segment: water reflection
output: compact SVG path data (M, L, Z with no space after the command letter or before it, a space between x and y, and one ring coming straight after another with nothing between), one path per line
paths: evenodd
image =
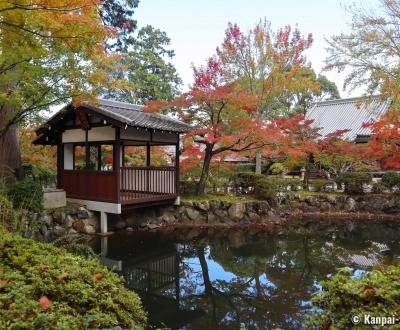
M127 286L140 294L151 318L151 323L156 326L165 326L175 329L238 329L242 323L249 329L269 329L273 328L296 329L304 328L304 315L310 311L310 296L319 289L318 282L333 273L337 268L347 266L365 271L382 264L395 262L400 254L400 245L397 239L400 227L383 224L352 225L350 230L343 224L334 226L328 229L313 228L296 233L291 232L271 234L257 231L215 231L143 232L126 233L96 240L92 244L101 255L102 262L108 266L113 267L124 276Z

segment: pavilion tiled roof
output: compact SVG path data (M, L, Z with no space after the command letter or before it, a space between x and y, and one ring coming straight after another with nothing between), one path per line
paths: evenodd
M312 126L320 129L320 135L325 136L338 130L350 130L343 136L350 140L354 140L360 137L365 137L371 134L370 128L362 127L364 123L377 121L388 109L391 103L391 99L382 100L380 96L374 96L369 98L360 97L344 99L332 100L315 103L306 113L306 118L314 120Z
M143 112L143 106L110 100L99 99L96 105L84 105L93 111L113 119L130 126L174 132L184 133L193 130L193 127L187 124L168 116L157 113L153 113Z

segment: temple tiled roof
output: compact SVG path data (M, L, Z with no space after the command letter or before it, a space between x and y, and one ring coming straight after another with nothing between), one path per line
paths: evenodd
M349 130L349 132L345 133L344 137L350 140L354 140L360 137L365 137L370 135L370 129L363 127L364 123L376 121L386 112L390 105L391 100L387 100L383 101L379 96L374 96L367 99L361 97L326 101L316 103L307 111L306 118L314 120L312 126L315 127L320 128L320 134L323 136L338 130Z

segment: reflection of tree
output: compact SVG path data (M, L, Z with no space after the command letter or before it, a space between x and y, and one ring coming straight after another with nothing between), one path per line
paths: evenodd
M345 262L355 255L362 253L367 255L373 253L373 243L358 240L356 235L347 235L338 237L332 233L316 235L292 235L253 240L248 238L243 240L241 246L233 245L227 240L212 240L207 249L202 243L189 250L191 265L186 265L185 277L181 281L181 306L202 309L207 316L201 319L199 325L194 321L193 328L234 328L244 322L249 329L262 329L278 327L285 328L302 328L304 315L309 309L309 300L311 295L317 288L317 283L337 268L346 266ZM211 259L224 269L225 273L216 278L210 266ZM353 241L350 245L349 238Z

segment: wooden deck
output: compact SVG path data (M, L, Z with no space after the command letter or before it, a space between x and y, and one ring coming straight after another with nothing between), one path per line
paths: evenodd
M122 205L136 204L149 203L149 202L168 201L175 200L178 195L174 194L149 193L145 192L122 191L121 190L120 196L120 200Z

